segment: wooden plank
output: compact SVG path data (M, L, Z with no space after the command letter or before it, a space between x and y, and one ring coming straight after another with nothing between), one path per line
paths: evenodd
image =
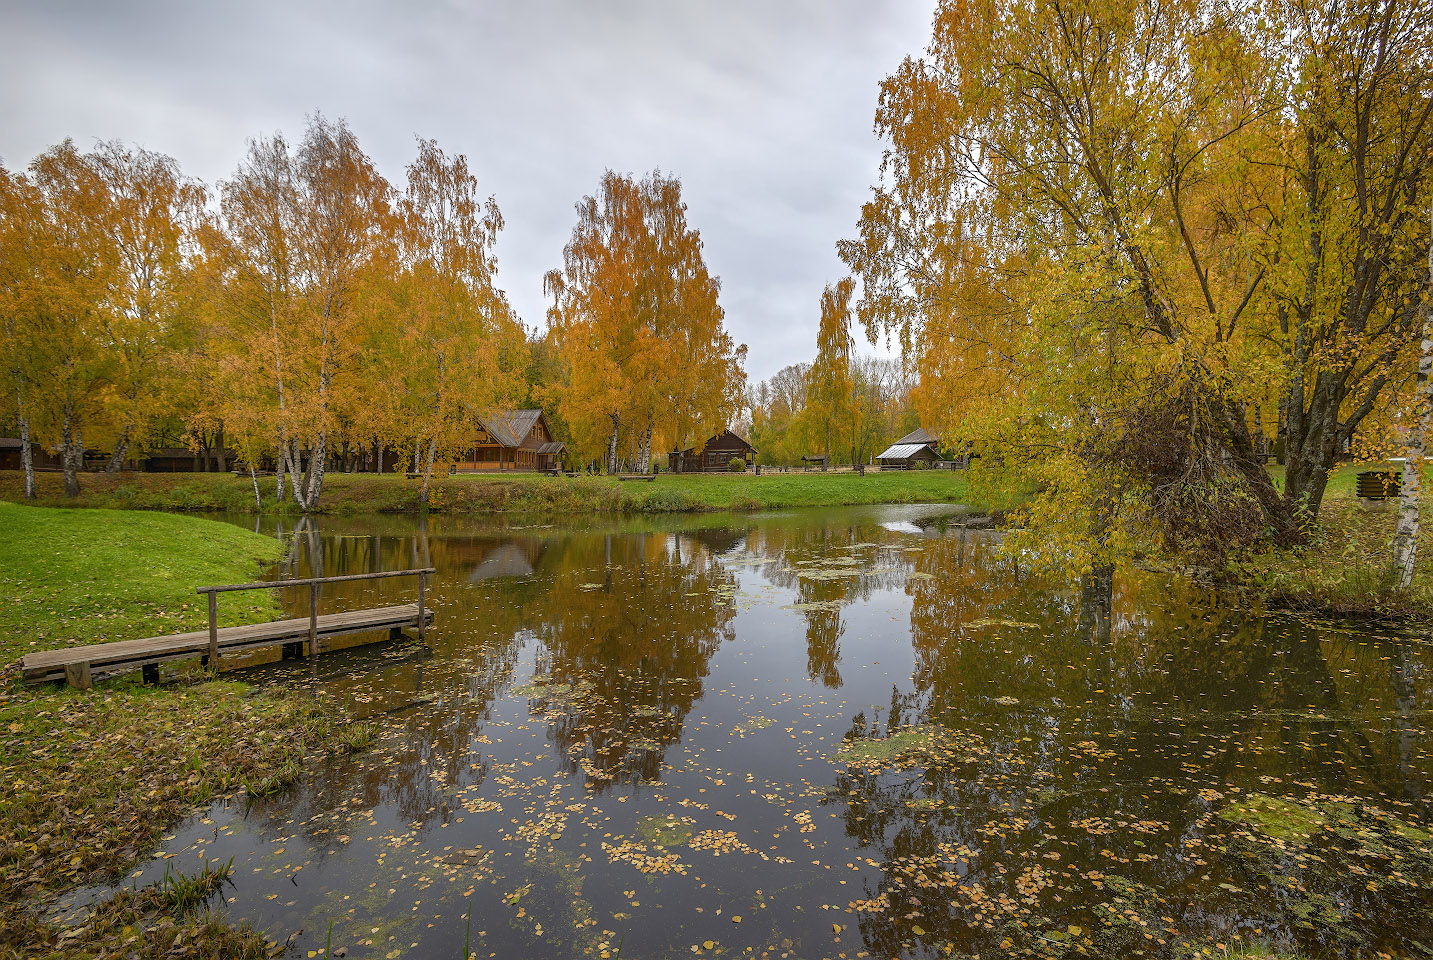
M89 662L85 661L66 663L64 670L66 680L69 685L82 690L90 689L93 685L91 667Z
M207 629L183 634L66 648L29 654L22 658L22 678L29 683L65 678L68 665L87 664L93 678L136 669L146 664L191 657L209 652L210 635ZM417 604L403 605L327 614L318 618L317 635L326 638L361 632L384 631L421 626ZM222 628L218 632L218 646L221 651L241 651L296 641L308 641L312 622L306 617L273 622ZM423 610L422 625L433 622L433 610Z
M197 588L196 593L208 593L260 589L265 589L362 580L368 580L417 575L421 573L434 574L437 569L430 567L420 569L297 579L230 585L220 585Z

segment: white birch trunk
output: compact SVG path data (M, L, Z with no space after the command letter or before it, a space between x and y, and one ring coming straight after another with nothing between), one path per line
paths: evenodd
M281 434L275 458L276 488L276 504L282 504L285 500L286 450L286 445Z
M325 474L327 450L327 438L326 431L320 431L315 445L311 453L310 465L308 479L308 491L304 508L307 512L317 508Z
M256 512L262 510L262 502L260 490L257 480L256 470L251 462L249 468L256 504Z
M423 480L419 498L419 506L423 509L427 508L429 501L430 480L435 459L436 451L436 435L430 439L426 456L426 463L424 467Z
M646 474L650 472L651 454L651 440L654 426L649 418L640 440L637 457L637 473Z
M612 423L612 431L609 439L607 459L607 473L615 475L618 471L618 457L617 453L620 423L620 415L614 413L609 415Z
M31 444L30 422L27 414L21 413L19 419L21 446L21 457L24 476L25 498L30 501L36 499L34 462Z
M106 466L106 473L112 474L119 471L127 454L132 430L131 425L126 425L123 429L111 457Z
M1430 244L1428 261L1430 287L1425 295L1423 327L1417 374L1412 422L1410 426L1407 451L1402 473L1399 513L1393 544L1393 560L1399 590L1407 590L1412 582L1417 553L1417 539L1421 522L1420 512L1421 472L1425 457L1430 421L1433 416L1433 345L1433 244Z

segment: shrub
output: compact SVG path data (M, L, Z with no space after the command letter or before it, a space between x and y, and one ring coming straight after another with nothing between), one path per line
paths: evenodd
M740 473L745 471L747 465L744 459L740 457L733 457L729 462L729 471Z

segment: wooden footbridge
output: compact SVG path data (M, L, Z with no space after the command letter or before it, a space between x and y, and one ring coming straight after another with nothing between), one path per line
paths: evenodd
M146 682L157 682L159 663L201 657L217 671L224 656L274 646L284 647L284 656L316 656L326 639L351 634L382 631L386 638L397 638L404 629L416 628L420 639L426 639L426 627L433 622L434 611L425 606L426 579L437 571L433 567L410 570L205 587L196 590L208 596L208 629L189 633L72 647L28 654L22 658L22 678L28 684L60 679L80 688L89 688L95 679L140 669ZM309 616L257 624L219 628L217 621L217 594L227 592L305 586L309 587ZM406 576L418 576L418 602L319 615L318 592L323 584Z

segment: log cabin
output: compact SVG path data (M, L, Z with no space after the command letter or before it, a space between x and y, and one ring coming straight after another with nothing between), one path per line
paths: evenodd
M749 466L754 463L758 451L746 440L727 429L708 440L703 446L669 453L669 469L673 473L728 472L731 459L739 457Z
M455 465L457 472L533 472L559 469L564 444L555 440L540 409L497 411L487 415L474 413L474 442Z

